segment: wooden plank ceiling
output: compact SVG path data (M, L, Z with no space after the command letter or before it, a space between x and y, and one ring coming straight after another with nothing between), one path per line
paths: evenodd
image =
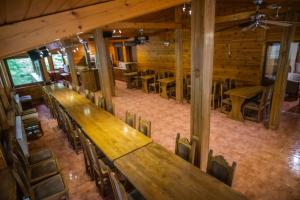
M0 26L3 25L30 19L60 12L74 9L109 1L110 0L0 0Z

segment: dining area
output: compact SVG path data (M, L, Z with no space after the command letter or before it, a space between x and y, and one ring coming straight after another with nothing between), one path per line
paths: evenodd
M208 170L208 174L204 173L196 167L195 146L194 142L188 142L187 139L178 137L176 140L175 154L156 143L146 134L139 130L135 129L128 117L123 121L117 118L111 113L100 108L97 104L85 97L82 92L78 93L70 87L67 87L61 84L46 86L43 89L47 104L54 115L59 120L61 113L65 113L65 118L71 128L65 128L73 130L80 144L78 148L82 149L84 156L86 173L90 174L95 179L101 195L106 195L107 182L104 177L109 178L112 190L115 195L119 195L119 191L124 191L124 187L121 183L132 184L141 197L140 199L216 199L220 198L225 199L246 199L243 195L230 188L234 173L235 164L228 166L228 170L229 176L224 176L224 172L215 171L218 165L223 166L222 162L218 156L214 156L210 153L212 171ZM100 163L99 167L93 168L93 156L98 157ZM217 188L215 193L207 192L213 188ZM102 175L98 175L94 170L98 170L102 171ZM179 178L182 184L175 184ZM62 120L61 127L63 129L64 124ZM190 187L197 184L196 188Z

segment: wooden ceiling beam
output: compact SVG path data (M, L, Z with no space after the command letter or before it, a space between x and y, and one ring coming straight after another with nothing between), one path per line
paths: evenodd
M51 42L58 38L62 38L70 36L79 32L85 32L100 27L120 21L126 20L153 12L165 9L184 3L189 1L187 0L126 0L128 1L121 0L116 0L72 10L41 17L12 24L6 25L0 27L0 39L1 43L0 54L0 58L31 48Z
M181 24L177 24L174 22L149 22L151 23L145 22L118 22L120 23L116 23L104 26L104 29L172 29L181 28Z
M225 23L237 21L241 21L249 19L253 15L255 15L256 11L254 10L252 11L242 12L229 15L224 16L220 16L216 17L216 23ZM267 15L274 15L276 14L276 10L267 9L267 8L265 9L261 9L260 12L263 13ZM279 10L279 14L282 14L288 12L289 9L287 8L283 8Z

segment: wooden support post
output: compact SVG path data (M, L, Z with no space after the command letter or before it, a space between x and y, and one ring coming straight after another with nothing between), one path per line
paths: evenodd
M105 38L105 42L106 52L107 59L108 69L110 81L111 91L111 95L114 96L115 96L115 81L113 75L114 71L113 73L113 68L109 55L109 38Z
M196 135L198 138L197 153L200 157L200 170L206 171L209 148L210 126L210 105L212 81L213 62L214 50L214 36L215 14L215 0L192 0L191 32L191 62L192 66L191 77L191 138Z
M99 71L99 77L101 84L101 91L103 95L105 100L106 108L107 108L112 105L112 97L111 84L109 72L109 67L107 54L107 50L105 45L105 41L103 35L103 31L99 28L95 30L94 34L96 50L96 67Z
M66 51L65 49L67 56L69 65L69 69L72 81L72 85L78 86L79 84L77 76L77 72L75 68L73 57L73 53L72 48L66 48Z
M0 65L0 75L3 82L3 84L5 88L7 95L9 95L12 89L12 85L9 77L8 74L5 64L3 60L1 60Z
M54 71L55 70L54 67L53 59L52 55L48 55L48 57L47 57L50 69L50 71Z
M50 82L50 78L49 74L47 70L46 64L44 58L44 57L40 59L42 73L44 78L45 82Z
M270 116L269 123L269 128L274 129L278 129L279 127L281 111L282 103L284 98L287 81L289 66L289 54L290 46L294 36L296 27L295 26L285 27L284 29L281 40L280 49L280 54L279 63L277 71L276 78L274 85L273 97L272 100ZM291 20L291 16L287 16L287 20Z
M181 26L177 26L180 27L175 30L175 56L176 76L176 101L182 103L183 99L183 47L182 30ZM177 23L181 25L182 21L182 11L181 7L177 7L175 10L175 23Z
M83 44L84 52L85 56L85 60L86 64L90 69L91 65L91 62L89 50L88 44L88 40L87 42L86 40L87 44Z

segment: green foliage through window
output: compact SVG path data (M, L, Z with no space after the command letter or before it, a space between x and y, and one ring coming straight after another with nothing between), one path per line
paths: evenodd
M53 63L54 65L54 69L58 69L63 68L64 62L63 63L63 58L61 54L52 54Z
M14 85L17 86L33 83L42 81L42 77L40 67L37 63L34 67L33 64L30 58L14 58L12 59L8 59L6 60L11 77Z

